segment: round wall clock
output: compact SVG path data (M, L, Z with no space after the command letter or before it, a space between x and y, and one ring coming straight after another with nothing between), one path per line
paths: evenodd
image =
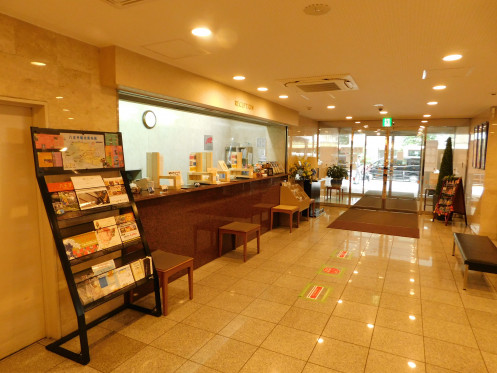
M154 112L150 110L148 110L143 113L142 118L143 123L147 128L151 129L155 127L157 121L156 116Z

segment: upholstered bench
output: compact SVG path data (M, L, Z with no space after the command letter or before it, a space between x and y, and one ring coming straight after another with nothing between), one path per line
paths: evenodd
M497 248L491 240L486 236L482 236L459 233L454 233L454 239L452 255L455 255L455 246L457 244L465 265L463 286L463 290L466 290L467 286L468 271L471 270L490 273L497 273Z

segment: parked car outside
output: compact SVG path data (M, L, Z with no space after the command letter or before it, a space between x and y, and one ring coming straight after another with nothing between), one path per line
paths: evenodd
M393 181L403 181L416 182L419 180L420 168L420 162L419 158L412 158L410 159L399 160L395 159L394 161L393 168ZM384 159L379 159L366 167L366 174L370 175L371 179L380 178L384 177L383 176Z

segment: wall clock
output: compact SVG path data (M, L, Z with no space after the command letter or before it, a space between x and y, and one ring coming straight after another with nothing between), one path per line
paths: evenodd
M157 121L156 116L154 112L150 110L148 110L143 113L142 118L143 123L147 128L151 129L155 127Z

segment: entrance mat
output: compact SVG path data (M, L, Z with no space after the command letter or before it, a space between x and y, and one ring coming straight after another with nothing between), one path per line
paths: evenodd
M319 285L311 283L309 283L302 292L299 296L300 297L306 300L321 302L324 302L332 289L331 287Z
M417 214L413 213L394 212L381 210L370 210L355 208L346 211L330 224L328 228L342 229L347 230L373 233L414 238L419 238L418 218Z
M385 210L391 211L408 212L417 212L418 207L416 199L398 198L393 198L387 197L385 205ZM379 210L382 209L382 200L380 197L372 196L365 195L354 204L351 208L371 209L375 209Z
M405 192L390 192L388 193L387 194L387 198L399 198L414 199L414 197L415 197L413 193ZM365 194L367 196L372 196L381 197L383 192L379 191L366 191Z

